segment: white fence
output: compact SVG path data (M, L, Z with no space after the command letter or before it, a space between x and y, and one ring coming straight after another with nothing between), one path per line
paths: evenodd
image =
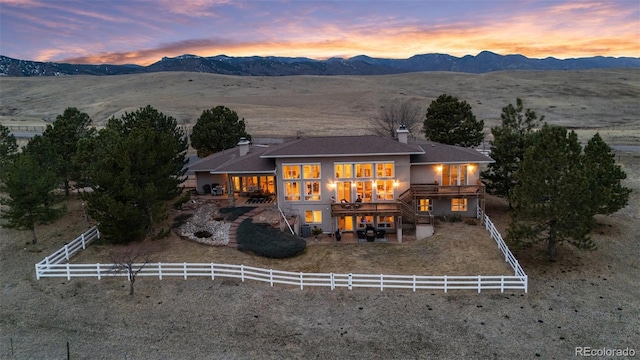
M38 263L36 265L36 276L39 280L43 272L47 272L50 266L67 263L73 255L81 249L85 249L87 245L95 239L101 237L98 228L94 226L72 241L66 244L61 248Z
M441 290L473 290L479 293L483 290L525 290L521 276L427 276L405 275L362 274L314 273L292 272L238 265L207 263L185 263L157 263L133 264L131 271L138 274L135 276L155 277L162 279L170 277L179 277L185 279L197 277L205 277L214 280L218 278L234 278L242 281L251 280L270 283L270 285L281 284L299 286L301 290L305 287L328 287L332 290L341 287L350 289L357 288L377 288L381 290L395 288L416 290L420 289ZM38 278L49 277L65 277L69 280L75 277L93 277L99 279L116 276L129 277L128 271L120 265L116 264L40 264L36 265L36 270L39 274Z
M163 278L178 277L185 279L197 277L205 277L214 280L218 278L229 278L267 282L272 286L279 284L299 286L302 290L305 287L327 287L333 290L337 288L378 288L382 291L386 289L439 290L473 290L479 293L483 290L523 290L527 292L527 276L509 250L502 238L485 214L484 221L487 229L496 242L515 272L515 276L486 276L482 275L464 276L430 276L408 275L316 273L290 272L239 265L208 263L157 263L133 264L131 271L138 276ZM65 277L69 280L79 277L100 279L113 276L127 277L131 276L126 268L118 264L68 264L69 258L78 251L85 248L89 243L100 236L99 231L94 227L89 230L62 248L35 265L37 280L46 277ZM478 215L483 215L479 210Z
M490 233L491 237L495 240L499 248L502 252L505 257L505 261L508 262L514 271L516 277L520 278L523 283L525 293L527 292L528 284L528 277L520 265L518 261L512 253L504 241L501 235L492 222L488 216L482 212L482 211L478 206L477 215L478 213L478 218L482 218L486 230Z

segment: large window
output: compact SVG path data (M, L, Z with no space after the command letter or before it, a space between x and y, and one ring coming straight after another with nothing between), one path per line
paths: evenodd
M322 211L320 210L309 210L305 211L305 223L308 224L321 224L322 222Z
M320 178L321 180L320 164L317 163L313 164L283 164L282 166L283 180L285 192L285 200L290 201L299 201L302 199L309 201L319 201L321 197L321 193ZM319 181L298 181L299 179L310 180L316 179ZM303 191L304 198L300 197Z
M372 162L368 163L334 163L336 191L336 198L350 202L356 201L359 196L361 201L366 202L378 201L383 200L390 201L395 199L394 188L395 164L392 162Z
M467 165L444 165L442 173L442 185L447 186L455 186L466 185L467 171Z
M467 211L467 199L465 198L454 198L452 199L451 200L451 211L458 212Z

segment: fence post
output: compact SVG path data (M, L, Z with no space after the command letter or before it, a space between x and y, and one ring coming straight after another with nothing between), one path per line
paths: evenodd
M444 278L443 286L444 284L444 292L447 293L447 275L444 275L443 280Z
M334 290L335 288L335 283L334 274L332 271L330 274L330 282L331 290Z
M528 285L528 277L526 274L524 277L524 289L525 293L527 293Z
M352 290L352 273L349 273L348 276L348 289L351 290Z
M71 280L70 267L69 263L66 263L67 280L69 281Z
M211 280L214 280L215 279L214 268L214 263L211 263Z
M49 256L46 256L45 259L47 267L47 270L50 270L50 267Z
M241 279L243 283L244 281L244 268L243 264L240 265L241 269Z
M39 280L40 278L40 272L39 267L37 262L35 265L36 275L36 279Z
M270 280L270 284L272 288L273 286L273 271L271 268L269 271Z
M384 285L384 283L383 274L380 274L380 290L383 291Z
M501 293L504 293L504 275L501 275Z
M158 270L159 280L162 280L162 273L161 262L158 262Z
M68 244L65 243L64 247L65 251L66 260L69 261L70 257L69 258Z
M300 277L300 288L302 291L303 287L303 274L301 271L299 275Z
M414 273L413 278L413 292L416 292L416 276Z
M97 276L98 280L101 280L100 264L101 263L97 263L96 266L97 272Z
M84 232L82 235L81 233L81 237L82 247L84 249L86 249L85 241L85 237Z
M183 274L185 281L187 278L187 263L185 262L183 262Z
M96 234L98 239L100 239L100 235L101 237L99 229L96 227Z
M481 275L478 275L478 293L481 293Z

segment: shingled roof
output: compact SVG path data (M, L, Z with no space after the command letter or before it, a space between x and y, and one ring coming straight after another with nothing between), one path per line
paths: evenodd
M424 153L411 156L411 165L450 163L492 163L496 161L472 148L468 148L450 145L425 140L414 143L424 149Z
M313 137L294 140L269 149L262 156L261 158L324 157L361 156L384 155L403 155L424 154L423 150L419 145L405 144L391 138L371 135L363 136L344 136L322 137Z
M215 174L236 173L275 173L275 163L271 160L259 157L269 148L264 146L256 146L254 145L249 147L249 151L245 156L240 156L240 151L238 147L220 152L212 154L200 160L189 166L189 171L197 172L202 171L210 172Z

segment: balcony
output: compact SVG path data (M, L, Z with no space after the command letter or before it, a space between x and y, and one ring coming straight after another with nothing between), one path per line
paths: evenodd
M335 203L331 204L331 210L332 216L355 216L370 215L391 216L395 216L399 214L398 206L396 202L358 202L348 203Z
M411 193L413 197L420 198L449 197L472 196L484 196L484 184L480 183L476 185L449 186L445 186L437 184L411 184L410 188L407 192Z

